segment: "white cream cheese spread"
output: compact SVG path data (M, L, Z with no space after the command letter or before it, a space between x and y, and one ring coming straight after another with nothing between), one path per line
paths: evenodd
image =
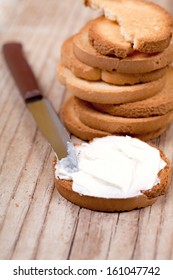
M70 170L68 167L68 157L59 161L56 166L55 177L61 179L72 180L72 189L82 195L95 196L93 197L116 198L126 198L140 195L142 190L146 190L150 189L159 182L158 172L166 166L166 162L161 159L159 150L143 142L138 139L127 136L108 136L101 138L95 138L91 143L83 143L80 145L74 147L77 158L78 170L74 169Z

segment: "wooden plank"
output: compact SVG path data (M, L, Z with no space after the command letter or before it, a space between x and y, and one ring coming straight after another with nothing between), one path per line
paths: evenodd
M52 196L48 212L40 239L36 255L35 256L36 259L68 259L69 254L71 246L76 230L77 225L78 223L78 219L79 207L74 205L67 201L58 194L56 189Z
M26 111L23 115L21 123L18 126L14 137L9 145L6 153L5 158L1 167L0 188L1 197L0 218L2 224L8 204L14 193L18 185L23 167L29 155L35 135L36 131L36 126L34 122L30 116L28 119L29 112Z
M118 220L119 214L101 213L83 209L81 209L79 214L79 218L78 225L71 249L70 256L69 254L69 259L106 259L109 252L110 247L110 243L112 236L114 227L116 226Z
M40 145L42 140L39 134L36 139L35 144L33 148L36 153L32 153L32 158L27 162L26 167L27 173L29 173L32 178L27 178L27 176L22 176L23 182L21 181L18 191L15 195L13 204L9 206L9 220L11 216L10 211L14 211L15 204L18 208L17 210L15 219L20 221L15 228L17 232L18 229L17 241L11 237L11 248L13 245L14 249L9 248L9 251L12 252L12 258L15 259L34 259L35 253L37 249L37 245L48 209L49 204L54 186L53 178L52 161L53 155L50 151L50 147L46 145ZM40 157L40 164L36 166L36 157ZM34 173L35 177L33 179L33 169L35 169ZM25 256L22 255L25 250ZM30 184L27 183L29 179Z
M46 150L47 145L43 145L43 141L42 140L43 136L41 136L39 132L35 137L30 153L28 154L22 170L16 179L16 183L15 187L16 187L13 191L13 195L10 200L6 208L6 211L3 216L5 217L3 223L3 227L1 231L1 246L2 250L0 254L3 253L2 258L10 258L14 247L27 213L30 204L33 199L33 195L39 179L40 174L42 170L44 164L44 160L46 160L45 156L47 149ZM38 158L40 159L38 162Z

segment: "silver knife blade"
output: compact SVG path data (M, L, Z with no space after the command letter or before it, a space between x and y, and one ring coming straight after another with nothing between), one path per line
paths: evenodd
M67 131L55 112L51 104L47 99L43 98L42 99L34 102L29 102L28 101L27 106L29 110L32 114L39 128L50 144L58 157L58 159L61 159L68 156L67 148L67 143L71 142L69 133Z

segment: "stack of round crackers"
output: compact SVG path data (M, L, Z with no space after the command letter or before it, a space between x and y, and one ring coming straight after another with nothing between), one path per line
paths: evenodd
M58 67L58 78L67 88L73 95L65 104L62 109L61 114L65 124L69 131L76 136L84 140L90 140L94 138L112 134L119 135L129 135L137 137L143 140L148 140L159 136L164 132L173 119L173 70L171 63L173 60L173 44L171 44L172 28L173 24L172 17L162 8L157 5L140 0L88 0L84 3L90 7L101 11L103 15L95 19L90 21L75 35L67 39L64 43L61 50L61 60Z

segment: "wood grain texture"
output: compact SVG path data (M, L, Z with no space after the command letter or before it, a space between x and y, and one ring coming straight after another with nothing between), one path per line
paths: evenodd
M54 188L54 184L52 163L54 155L50 147L38 129L31 115L27 110L11 77L1 54L0 55L0 259L173 259L173 205L172 201L173 193L172 184L166 196L160 198L152 207L120 214L116 213L111 214L95 212L80 208L63 199ZM56 111L59 112L62 104L69 94L57 81L56 72L57 65L60 55L60 48L64 40L69 36L75 33L90 19L98 14L83 6L82 1L66 0L62 1L52 0L27 0L23 1L17 0L0 0L0 30L1 44L8 41L19 41L23 43L26 54L45 96L51 100ZM172 147L173 125L171 125L165 134L152 142L161 148L173 163L173 151ZM153 1L163 6L173 13L172 1Z

